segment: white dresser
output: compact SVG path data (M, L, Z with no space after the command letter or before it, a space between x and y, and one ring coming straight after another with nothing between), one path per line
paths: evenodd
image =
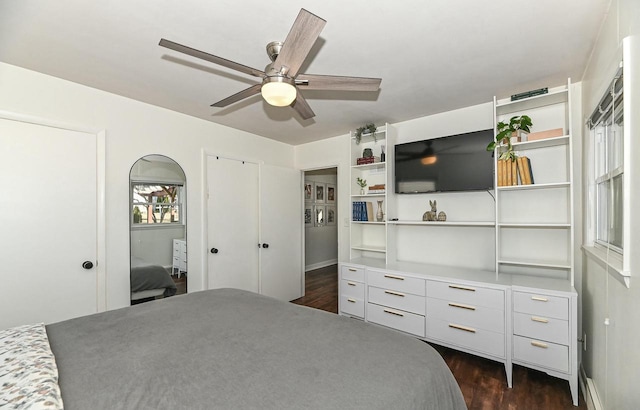
M513 363L545 372L553 376L568 380L574 404L577 405L578 396L577 329L577 292L565 281L519 275L507 276L498 280L493 272L434 265L404 263L386 264L381 260L364 259L357 262L340 263L339 300L339 314L348 316L401 331L428 341L504 363L508 387L512 387L512 367Z
M186 241L181 239L173 239L173 255L172 274L177 274L178 278L183 274L187 274L187 248Z

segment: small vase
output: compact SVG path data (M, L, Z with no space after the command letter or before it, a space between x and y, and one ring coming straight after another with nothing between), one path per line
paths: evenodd
M360 195L365 195L365 190L366 189L362 188L360 190Z
M383 222L384 216L383 210L382 209L382 205L383 201L382 200L378 200L377 203L378 203L378 207L376 215L376 218L377 222Z

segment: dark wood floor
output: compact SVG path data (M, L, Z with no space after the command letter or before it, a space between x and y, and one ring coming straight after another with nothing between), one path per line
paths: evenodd
M515 365L513 371L513 388L507 388L504 368L502 364L437 345L431 344L443 357L459 384L469 410L481 409L486 410L502 409L507 410L525 410L542 409L546 410L567 409L587 410L587 407L580 396L580 407L573 407L568 381L555 378L544 373ZM307 272L306 277L305 296L292 302L297 304L337 313L338 287L337 264L329 267Z

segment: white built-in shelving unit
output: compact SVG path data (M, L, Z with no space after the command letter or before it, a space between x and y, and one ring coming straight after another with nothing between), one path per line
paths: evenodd
M395 139L395 130L388 124L377 128L375 133L362 135L360 142L356 143L355 134L351 134L351 167L350 171L351 177L351 209L353 209L353 203L360 201L372 203L373 217L374 221L355 221L351 217L350 232L351 241L350 250L350 258L376 258L386 260L387 246L387 233L386 214L391 211L388 202L388 197L389 190L392 186L392 173L390 165L393 161L381 161L381 155L384 146L386 159L390 159ZM376 161L371 164L357 165L357 159L362 157L364 149L371 149ZM368 186L385 184L385 193L368 194ZM378 207L378 201L382 201L383 221L375 220ZM356 183L358 177L367 181L364 194L361 193L361 187Z
M532 132L562 128L563 136L512 144L518 155L529 157L535 184L528 185L498 186L496 174L492 204L479 212L470 210L447 221L421 221L414 208L409 209L394 192L393 163L395 131L389 124L379 128L375 135L365 135L357 145L352 133L351 154L351 202L368 201L373 203L373 212L377 212L377 201L383 201L384 221L367 222L351 221L350 261L340 264L339 307L340 314L395 329L429 341L504 363L507 383L511 386L513 364L529 367L568 380L574 405L578 405L577 322L577 293L574 288L574 199L571 103L571 79L565 85L550 89L548 93L515 101L494 99L494 125L513 116L529 115L533 122ZM365 165L355 165L365 148L372 148L374 156L380 156L382 144L386 149L386 161ZM369 185L386 184L386 192L373 195L362 195L356 181L358 177L365 179ZM460 264L485 257L485 269L446 265L442 260L451 257ZM477 250L477 244L495 241L495 254ZM428 263L415 259L433 247ZM505 147L498 147L494 155L495 161Z
M567 85L551 89L548 93L516 101L494 99L495 125L500 121L507 122L512 116L527 115L532 118L533 124L532 132L561 128L564 135L552 138L514 143L513 148L519 156L527 156L531 162L534 184L528 185L498 186L496 177L496 274L521 274L569 280L572 287L574 283L574 269L573 158L571 124L571 98L570 79ZM497 161L498 155L505 147L498 147L495 156Z

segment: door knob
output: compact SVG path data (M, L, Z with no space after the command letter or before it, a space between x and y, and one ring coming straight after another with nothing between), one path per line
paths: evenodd
M213 254L216 254L220 251L216 248L211 248L210 252Z
M82 266L83 268L88 270L93 268L94 265L93 264L91 261L86 261L82 263Z
M269 248L269 244L268 243L264 243L263 245L262 243L262 248Z

